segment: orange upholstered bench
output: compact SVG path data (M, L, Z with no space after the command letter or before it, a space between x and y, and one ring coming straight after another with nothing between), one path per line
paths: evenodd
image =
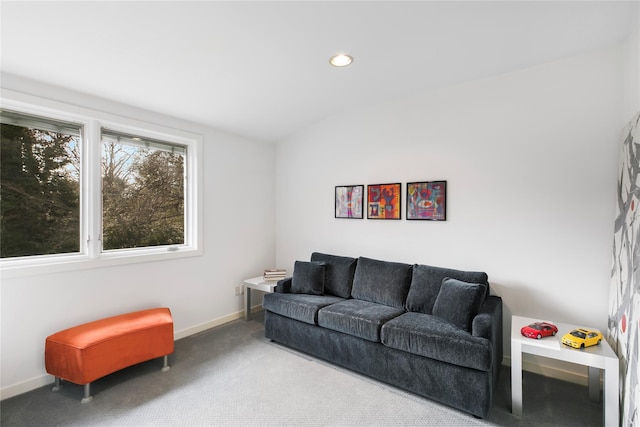
M90 383L113 372L145 361L164 356L163 371L169 370L168 355L174 352L173 316L168 308L155 308L107 318L87 323L58 332L46 338L45 347L45 363L46 371L55 377L54 390L59 390L62 379L84 386L84 396L81 403L91 402Z

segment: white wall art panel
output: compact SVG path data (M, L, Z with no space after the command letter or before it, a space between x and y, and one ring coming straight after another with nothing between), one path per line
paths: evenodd
M619 356L622 367L621 371L620 392L622 411L622 425L637 425L640 421L637 407L640 400L640 367L638 363L638 354L640 327L640 169L640 113L638 113L625 130L621 153L618 186L618 196L615 225L610 303L609 330L608 340Z

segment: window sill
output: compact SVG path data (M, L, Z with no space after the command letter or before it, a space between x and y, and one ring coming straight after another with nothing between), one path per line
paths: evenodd
M97 258L91 258L86 255L77 254L45 257L38 259L19 259L13 260L7 259L0 261L0 274L3 280L28 276L65 272L131 264L137 264L149 262L165 261L198 256L202 256L202 250L186 247L181 247L177 250L170 250L166 248L160 248L116 251L104 253Z

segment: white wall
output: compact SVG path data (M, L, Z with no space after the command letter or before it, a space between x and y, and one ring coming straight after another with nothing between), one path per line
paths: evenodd
M242 284L243 279L259 275L265 267L274 265L275 227L274 176L275 149L273 145L254 142L189 123L36 83L9 75L2 75L2 87L14 90L200 134L204 136L204 231L204 256L161 262L155 262L45 275L36 275L11 279L3 278L1 285L1 379L2 399L52 381L44 369L44 344L46 336L58 330L88 321L125 312L157 306L167 306L172 310L177 339L240 316L242 308L242 297L234 295L234 287Z
M2 280L0 291L1 350L0 387L2 399L52 381L43 367L44 338L57 330L108 315L155 306L171 307L177 338L238 317L243 303L232 291L244 278L258 275L267 265L292 269L295 259L307 259L314 249L331 253L488 271L495 292L505 299L505 331L509 328L509 315L513 313L604 327L606 322L619 134L628 111L640 106L638 95L623 101L623 90L639 82L628 64L638 64L637 40L624 49L612 49L354 111L325 120L274 147L141 110L3 74L1 87L204 135L205 251L202 257ZM447 222L341 220L333 219L334 185L403 182L423 180L447 179L449 187Z
M628 121L640 111L640 6L637 7L637 20L635 20L635 29L633 33L623 45L624 59L625 62L624 67L624 118Z
M623 48L615 48L551 63L479 81L475 81L337 115L300 132L277 146L277 263L291 270L296 259L308 259L312 251L465 269L487 271L494 293L504 298L505 355L509 355L510 316L515 314L588 325L606 330L618 156L618 140L623 124ZM402 183L402 221L334 219L334 185ZM406 182L423 180L448 180L447 222L405 221Z

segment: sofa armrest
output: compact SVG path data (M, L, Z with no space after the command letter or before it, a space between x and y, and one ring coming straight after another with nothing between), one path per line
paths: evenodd
M289 277L278 281L274 291L278 293L291 293L291 289L292 277Z
M493 379L494 387L497 382L503 357L503 338L502 323L503 319L502 306L502 299L494 295L489 295L486 299L472 323L472 335L487 338L491 342L493 350Z
M474 318L472 324L472 334L473 336L486 338L493 341L502 334L502 301L500 297L494 296L488 296L480 308L479 312Z

